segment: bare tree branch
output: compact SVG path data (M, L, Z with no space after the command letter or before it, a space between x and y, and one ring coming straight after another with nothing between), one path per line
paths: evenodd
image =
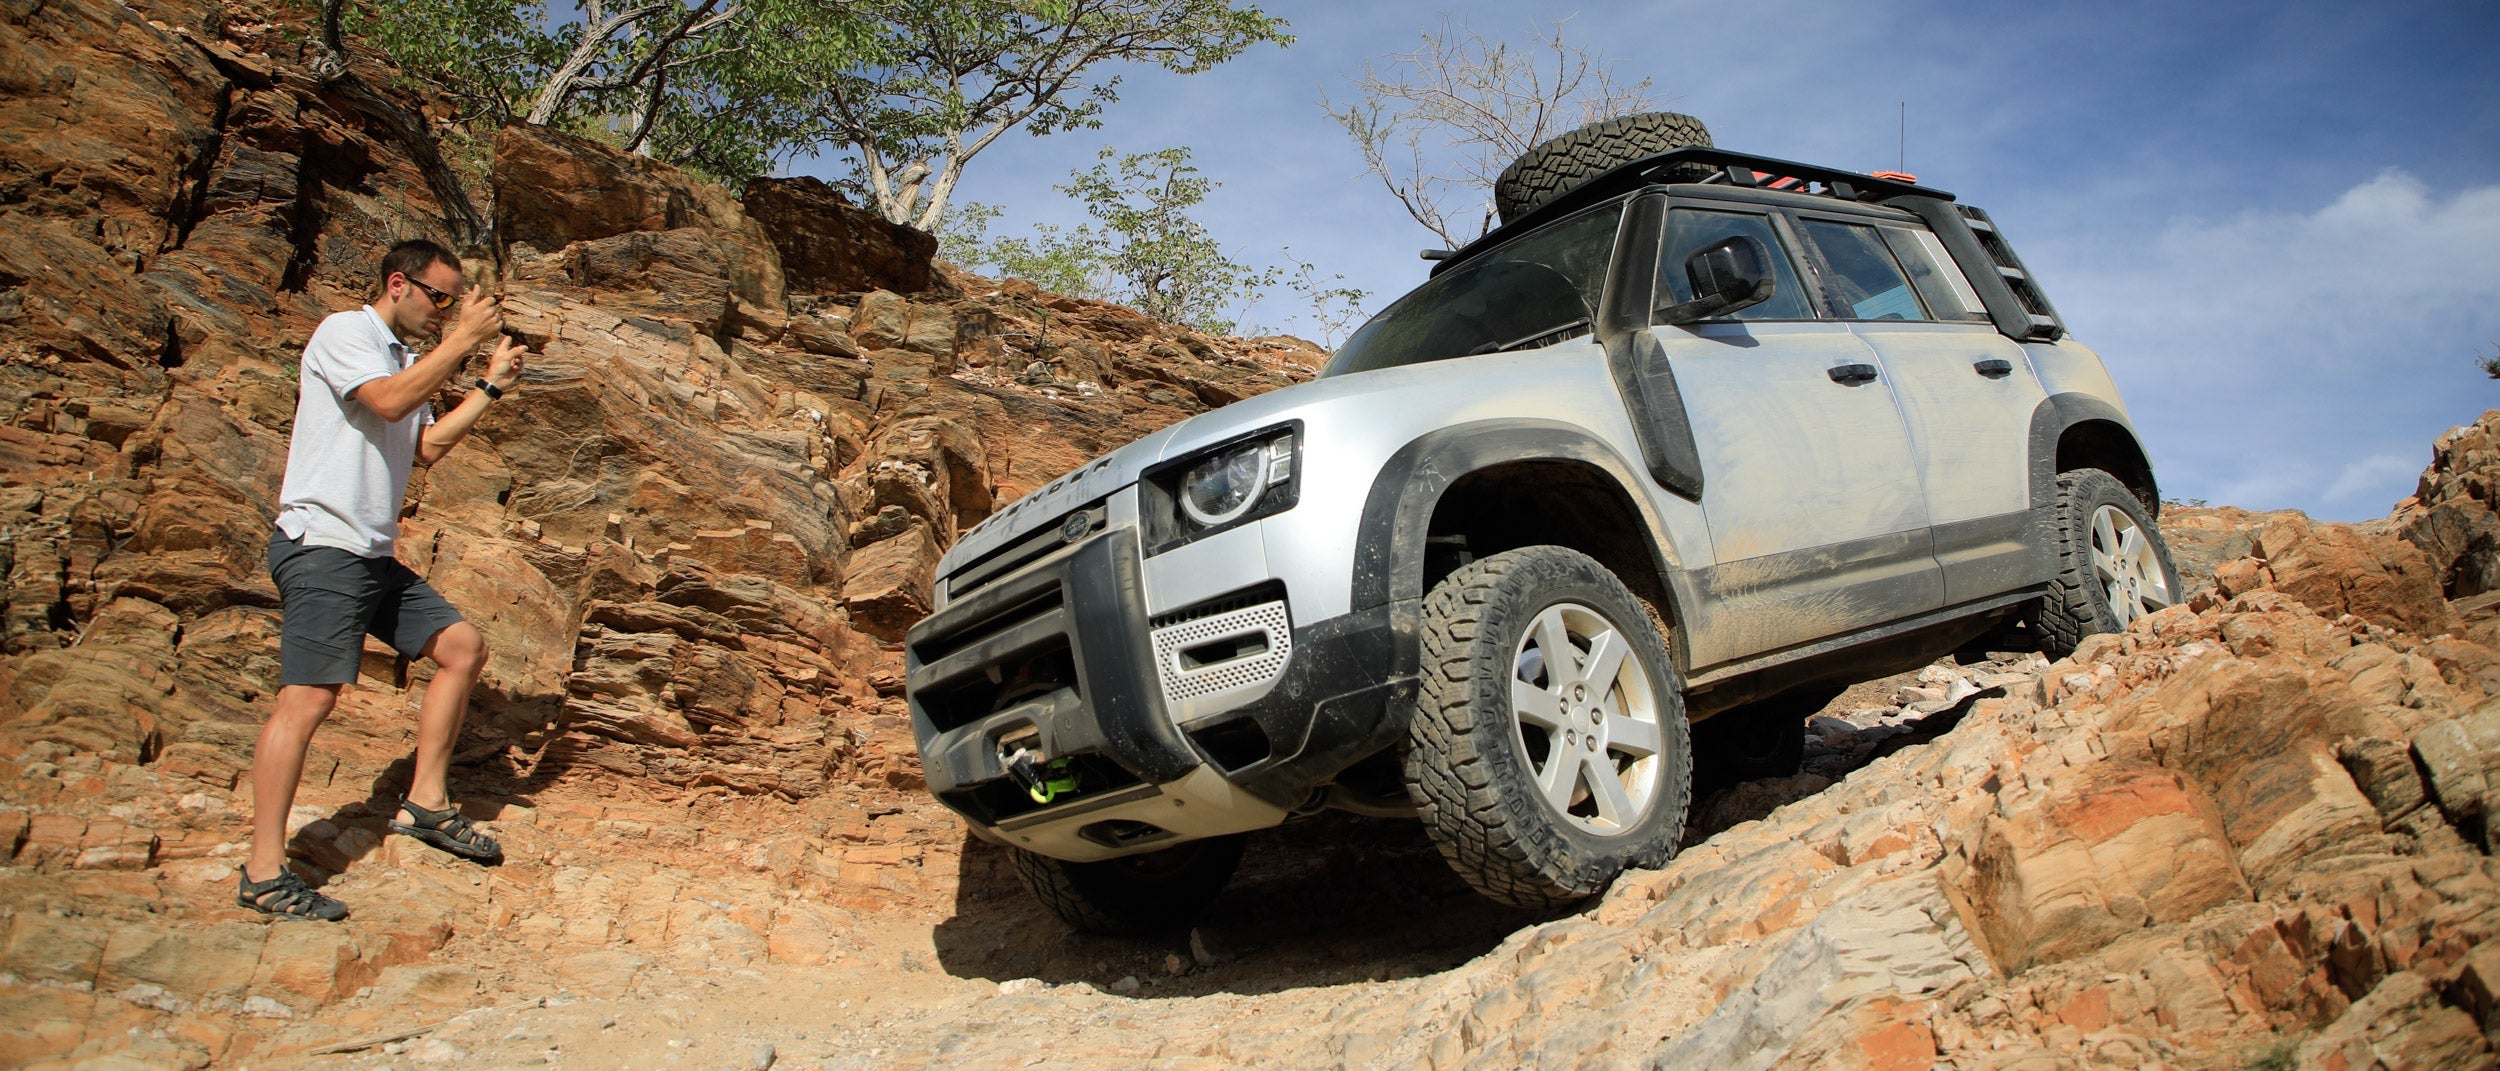
M1360 99L1341 108L1323 96L1321 106L1355 141L1368 173L1378 176L1414 219L1453 249L1488 231L1492 220L1491 187L1502 169L1532 146L1586 123L1657 108L1647 77L1626 85L1613 77L1611 60L1565 40L1563 20L1530 31L1522 45L1496 41L1445 15L1437 29L1425 31L1418 49L1390 54L1385 65L1370 63L1350 79ZM1462 229L1451 217L1462 214L1478 215L1472 230ZM1454 201L1463 197L1477 202L1462 208Z
M602 0L583 0L579 37L567 57L548 77L525 120L537 126L552 122L577 95L585 92L626 90L642 86L666 63L672 50L687 40L724 24L740 13L737 4L715 15L712 10L720 0L699 0L691 7L680 8L677 0L651 3L607 15ZM658 38L639 60L622 71L605 76L590 74L592 67L608 62L617 33L635 31L662 12L674 10L679 14L672 27Z

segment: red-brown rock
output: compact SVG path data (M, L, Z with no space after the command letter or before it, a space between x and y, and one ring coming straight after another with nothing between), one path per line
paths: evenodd
M2274 518L2256 535L2249 558L2216 567L2217 591L2226 598L2257 590L2276 590L2328 616L2349 613L2385 627L2401 629L2425 637L2455 631L2462 624L2448 605L2433 563L2418 547L2394 537L2365 533L2346 526L2312 522L2296 513Z
M811 176L759 178L748 181L741 199L747 213L762 224L780 256L788 286L794 292L831 293L885 290L913 295L931 289L936 281L930 264L938 246L934 237L913 227L888 222L878 214L850 205L838 190Z

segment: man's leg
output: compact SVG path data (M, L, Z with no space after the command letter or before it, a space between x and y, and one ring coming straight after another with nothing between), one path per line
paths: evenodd
M437 811L450 806L446 780L448 764L469 704L471 692L486 665L487 650L483 635L472 625L463 620L439 630L428 642L421 653L438 667L427 687L419 713L418 740L409 802Z
M286 862L287 823L312 734L336 706L341 685L284 685L278 691L274 712L259 736L253 759L253 839L245 867L245 880L264 881L275 877Z

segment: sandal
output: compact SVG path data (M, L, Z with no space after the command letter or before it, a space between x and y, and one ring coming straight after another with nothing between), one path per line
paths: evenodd
M283 918L310 919L335 922L344 919L349 914L344 903L315 891L290 869L282 866L277 876L260 882L249 881L247 868L238 868L238 905Z
M401 806L403 812L414 818L413 822L394 819L389 825L390 831L409 835L432 846L460 857L491 865L502 860L501 848L494 839L476 830L470 820L457 812L456 807L433 810L416 805L404 797Z

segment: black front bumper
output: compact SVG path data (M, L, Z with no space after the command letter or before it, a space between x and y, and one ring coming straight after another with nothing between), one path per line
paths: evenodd
M1114 528L964 595L911 629L906 640L907 696L927 781L938 799L984 828L1045 809L1006 776L999 741L1028 738L1044 756L1074 762L1082 792L1047 808L1081 810L1085 798L1177 780L1208 761L1188 738L1253 724L1265 742L1264 755L1217 766L1236 787L1281 808L1295 808L1340 771L1402 736L1414 687L1411 667L1398 666L1400 624L1411 651L1413 606L1385 606L1295 629L1292 660L1266 696L1181 731L1168 716L1154 659L1134 531Z
M1134 781L1161 782L1181 777L1201 762L1173 728L1162 707L1145 628L1145 605L1133 530L1113 529L981 588L914 626L906 637L906 683L914 730L931 789L953 807L967 789L1002 778L996 741L1029 728L1038 730L1040 749L1048 756L1100 755ZM1005 709L987 712L998 685L1033 692ZM1041 665L1038 676L992 682L992 672Z

